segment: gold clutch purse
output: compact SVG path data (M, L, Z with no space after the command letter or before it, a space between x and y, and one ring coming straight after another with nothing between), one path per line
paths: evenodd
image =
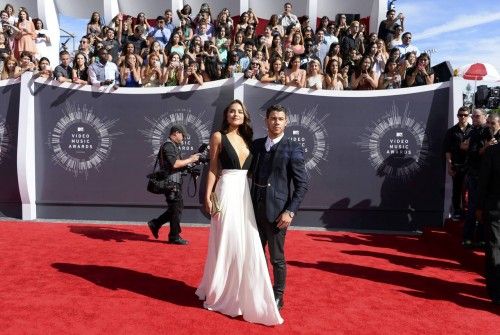
M220 212L221 210L219 200L215 192L212 192L210 195L210 201L212 202L211 213L210 213L212 216Z

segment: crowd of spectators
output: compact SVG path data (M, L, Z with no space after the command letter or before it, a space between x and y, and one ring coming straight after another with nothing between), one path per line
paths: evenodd
M35 71L37 76L78 84L111 85L126 87L152 87L197 84L230 77L237 73L243 73L245 77L259 80L263 82L294 86L300 88L335 90L359 90L390 89L430 84L435 82L429 55L425 53L420 54L418 48L411 43L412 33L404 31L404 15L392 9L387 11L387 17L381 23L377 33L368 33L365 25L355 20L348 22L346 15L339 15L336 21L324 15L317 26L304 15L299 17L293 13L292 4L286 2L282 14L272 14L262 34L255 34L260 20L251 8L234 20L227 7L219 13L212 13L209 4L203 4L196 14L188 4L174 14L170 8L153 20L148 20L143 12L134 17L119 13L108 25L103 25L100 13L94 12L90 17L85 36L80 40L78 49L73 52L60 51L60 64L50 64L46 52L51 40L41 20L31 18L25 8L20 7L16 16L13 5L7 5L1 13L0 48L0 67L1 79L18 78L24 71ZM173 15L178 15L180 23L176 26L173 22Z

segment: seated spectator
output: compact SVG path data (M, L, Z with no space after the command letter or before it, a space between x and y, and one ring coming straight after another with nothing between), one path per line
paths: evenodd
M37 71L35 75L37 77L44 78L48 79L53 77L53 74L50 66L50 62L48 58L44 57L42 57L39 61Z
M398 21L400 21L401 27L404 27L404 22L405 16L400 12L396 17L396 11L393 9L389 9L386 14L386 19L381 22L379 26L378 33L378 38L383 40L385 43L389 43L393 39L393 35Z
M22 73L17 61L14 57L8 57L4 62L4 67L0 77L0 80L13 79L20 77Z
M130 53L125 56L124 60L121 64L119 68L120 76L120 86L125 87L141 87L141 80L140 65L135 54Z
M144 13L142 12L137 15L134 27L133 26L134 33L137 27L141 27L143 29L140 29L142 39L146 39L149 33L152 28L149 24Z
M283 38L285 33L284 34L284 29L282 25L279 23L279 19L277 14L273 14L270 18L267 26L274 32L277 32L281 38Z
M264 74L261 78L261 82L265 83L269 83L280 84L284 85L286 81L284 69L283 71L283 63L281 59L279 58L274 58L271 62L271 67L268 73Z
M230 45L229 46L230 41L229 37L226 35L227 31L225 26L219 26L217 29L215 37L212 38L213 43L214 43L218 50L221 62L226 63L227 61L227 57Z
M88 84L88 78L89 80L88 71L88 64L85 55L82 53L77 53L74 58L73 62L72 75L72 82L76 84L83 85Z
M168 61L166 65L164 76L164 80L165 86L174 86L179 85L183 80L184 66L182 62L181 63L181 58L179 54L175 52L172 52L169 57Z
M35 43L36 34L35 29L33 22L28 19L28 14L26 10L19 10L19 19L16 25L17 30L15 36L16 41L17 39L16 47L14 50L14 54L18 56L24 51L26 51L34 55L37 51Z
M301 57L297 55L294 55L291 61L291 65L285 74L285 85L292 86L299 88L305 87L306 81L306 71L300 68L301 66Z
M263 74L261 70L261 65L258 59L257 58L253 58L250 63L250 67L245 71L244 76L247 79L254 79L259 80L262 78Z
M405 32L402 36L402 41L404 42L396 47L400 50L400 55L404 55L408 52L414 52L417 56L417 58L420 54L419 49L415 46L411 44L412 34L409 32Z
M157 87L162 86L163 82L163 75L161 65L158 54L154 53L150 53L148 57L146 65L142 67L141 76L141 80L144 87Z
M413 69L407 70L406 75L406 83L408 87L412 87L425 85L429 85L434 83L434 72L430 65L430 58L427 53L423 53L417 58L416 65Z
M344 64L341 68L340 72L341 72L342 77L344 80L343 82L345 91L346 90L351 89L350 83L350 79L354 70L352 69L351 68L349 64Z
M284 4L284 12L278 17L279 23L283 28L286 34L287 33L288 34L289 29L294 26L298 24L300 24L296 15L292 13L292 4L288 2Z
M70 53L64 50L59 53L60 63L54 70L53 72L54 76L54 79L61 83L67 82L71 82L72 80L72 69L70 65Z
M347 73L340 73L340 63L337 59L333 58L328 61L326 68L325 77L325 88L329 90L345 90L348 86L348 77Z
M44 29L44 25L42 21L39 19L34 19L33 22L35 26L35 33L36 35L35 44L37 52L35 55L36 60L46 56L47 56L48 52L47 49L51 44L51 43L48 30Z
M373 70L373 65L371 60L369 56L363 56L360 61L356 69L352 75L351 80L351 88L354 90L372 90L378 88L378 78Z
M321 70L321 65L319 61L314 59L308 64L308 68L306 78L306 86L307 88L316 89L318 90L323 89L324 83L324 77Z
M88 35L92 35L93 38L98 40L99 42L101 39L102 26L101 22L100 15L98 12L93 12L89 21L87 25L87 29L86 34Z
M402 80L401 76L398 71L398 65L395 59L391 58L387 62L385 66L384 73L380 77L378 87L378 89L390 89L401 88Z
M185 51L185 47L181 40L181 36L179 32L174 32L172 35L171 40L167 46L166 51L167 49L167 54L169 55L174 52L178 54L181 59L183 56Z
M94 86L104 86L117 85L119 78L119 72L116 64L110 61L108 61L109 57L107 49L103 47L98 50L98 55L99 61L94 62L89 66L88 73L89 79L89 83Z
M202 85L203 83L203 77L199 70L199 67L197 62L195 62L191 61L188 66L185 70L183 75L183 79L181 83L181 85L192 84L197 84Z
M343 61L340 51L340 45L336 43L332 43L330 46L327 54L323 60L324 67L324 71L326 71L327 67L331 60L335 59L337 61L339 69L341 68Z

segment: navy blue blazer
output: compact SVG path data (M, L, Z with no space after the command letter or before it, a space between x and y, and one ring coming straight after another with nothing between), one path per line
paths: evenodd
M266 214L268 221L273 222L277 219L280 214L286 210L296 213L307 191L307 176L305 168L305 161L303 148L299 145L289 139L283 138L276 146L276 151L272 163L266 194ZM252 150L253 158L251 170L253 176L255 176L263 154L265 154L265 144L267 137L253 140ZM254 177L252 181L251 193L253 202L255 207L257 201L257 197ZM290 188L293 180L293 192Z

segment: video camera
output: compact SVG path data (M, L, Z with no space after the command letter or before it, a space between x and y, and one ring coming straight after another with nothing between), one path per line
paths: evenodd
M478 85L475 95L475 103L477 107L484 107L490 109L497 109L500 105L500 86L494 87L489 87L486 85Z

